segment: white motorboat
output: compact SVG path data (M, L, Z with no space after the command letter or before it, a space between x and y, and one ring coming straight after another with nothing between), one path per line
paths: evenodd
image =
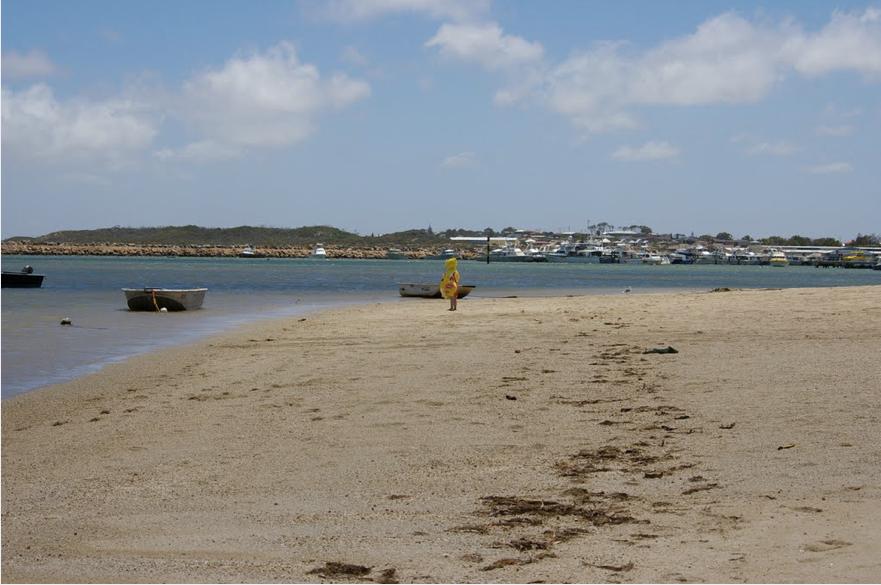
M310 253L309 258L312 259L326 259L327 255L326 251L321 243L317 243Z
M444 249L441 253L434 255L426 256L425 259L430 260L445 260L451 258L457 258L458 256L456 250L450 248Z
M404 260L409 259L408 255L403 252L399 249L395 248L389 248L385 256L386 259L399 260Z
M123 288L128 307L133 311L159 311L163 309L170 311L179 311L200 309L208 288L179 289L147 288Z
M547 257L539 253L534 253L528 254L518 247L513 245L507 245L504 247L495 249L490 251L489 256L490 262L542 262L547 261Z
M548 262L581 263L600 263L600 259L604 253L603 247L590 244L565 242L561 244L552 251L545 255Z
M641 257L642 264L655 265L670 264L670 260L657 254L651 253Z
M693 264L715 264L719 263L716 256L711 252L703 249L696 252L693 256L694 259Z
M264 257L264 254L259 252L252 246L248 245L240 252L239 252L238 256L244 258L260 258Z

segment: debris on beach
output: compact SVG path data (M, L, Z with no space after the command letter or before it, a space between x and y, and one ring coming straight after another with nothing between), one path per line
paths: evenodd
M507 400L516 401L517 399L517 397L513 395L510 395L506 394L505 397Z
M709 292L713 293L724 292L730 292L734 289L732 289L728 287L718 287L710 290Z
M545 550L549 547L549 543L546 541L534 540L526 538L518 538L508 543L509 546L519 551L540 550Z
M385 584L395 584L399 583L396 577L396 568L389 568L384 570L380 573L379 577L374 580L378 583Z
M719 487L719 483L704 484L706 485L697 486L687 489L682 492L682 495L688 495L699 492L703 491L707 491Z
M497 569L508 566L526 564L523 560L519 559L511 558L503 558L481 568L481 571L489 571Z
M546 558L556 558L555 553L544 551L534 556L523 559L509 558L503 558L481 568L482 571L489 571L509 566L518 566L530 564Z
M666 348L657 348L647 349L641 353L645 354L676 354L680 352L671 346L667 346Z
M634 564L632 562L628 562L628 563L620 565L603 564L585 563L585 565L602 569L617 572L626 572L631 570L634 568Z
M72 325L72 321L70 317L65 317L61 319L60 324L60 325L65 326L67 326Z
M793 444L785 444L787 445L782 445L777 447L777 451L782 450L794 448L797 445Z
M725 430L731 429L735 426L736 422L732 422L730 423L724 423L719 425L720 430L721 429L727 429Z
M372 570L372 567L336 562L325 562L324 567L316 567L305 574L316 574L322 577L360 576L368 575Z

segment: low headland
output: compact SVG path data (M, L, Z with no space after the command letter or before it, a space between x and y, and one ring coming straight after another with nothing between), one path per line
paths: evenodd
M577 242L589 242L622 252L648 251L664 254L687 248L706 253L713 252L724 262L736 252L755 253L782 246L796 247L800 252L792 259L800 264L809 253L832 252L853 248L868 251L873 255L881 254L881 241L877 235L857 235L852 241L844 242L832 237L810 238L797 235L786 238L775 236L758 239L747 236L736 238L729 233L695 235L654 233L650 227L633 225L615 229L608 223L589 226L583 233L525 230L512 228L473 230L457 228L436 232L431 229L413 229L384 234L363 235L330 226L305 226L297 228L279 228L244 226L229 228L210 228L190 225L134 228L126 227L57 231L37 237L13 237L2 240L3 255L75 255L98 256L207 257L237 257L248 247L255 251L260 258L307 258L316 244L322 243L329 258L370 259L386 259L390 249L396 250L398 258L422 259L435 257L445 249L453 249L461 259L477 259L485 257L487 247L481 242L452 241L456 237L482 238L486 236L515 238L533 253L547 253L562 245L573 245ZM871 267L871 262L857 263L853 267ZM839 258L826 265L842 265Z
M134 358L81 379L4 400L2 414L2 578L4 582L691 582L877 582L881 573L881 448L877 439L881 410L881 314L877 287L541 298L465 299L453 313L439 300L364 305L266 322L187 346Z

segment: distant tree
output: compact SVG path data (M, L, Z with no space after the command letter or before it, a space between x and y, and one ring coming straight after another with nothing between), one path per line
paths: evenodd
M429 224L427 230L427 234L430 235L434 235L431 224Z
M761 243L768 245L786 245L787 239L780 236L771 236L761 240Z
M495 231L490 227L488 227L483 230L483 235L488 236L495 236Z
M718 240L733 240L733 236L730 233L726 232L719 232L716 236L717 241Z
M703 234L697 237L697 239L706 241L710 241L714 239L713 235L707 234Z
M858 233L856 238L850 242L848 242L848 245L857 246L876 246L881 245L881 238L876 234L862 234Z
M797 235L793 235L787 242L788 245L797 246L802 246L811 245L811 239L803 236Z
M839 247L842 245L840 240L830 237L823 237L812 240L812 245L819 246L830 246Z
M752 237L749 235L745 235L743 236L742 236L741 240L748 241L752 241Z

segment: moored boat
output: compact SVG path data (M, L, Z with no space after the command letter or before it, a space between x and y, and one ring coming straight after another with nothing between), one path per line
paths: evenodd
M451 258L457 258L458 256L457 251L451 248L447 248L449 249L444 249L441 253L434 255L426 256L425 259L430 260L445 260Z
M395 248L391 248L387 250L385 258L395 260L404 260L409 259L408 255L403 252L399 249Z
M513 245L508 245L492 250L489 254L489 261L494 262L546 262L548 257L537 252L537 250L530 253L526 253L518 247Z
M309 256L310 259L326 259L327 255L326 251L321 243L317 243L311 252Z
M239 257L246 258L262 258L266 255L256 250L253 246L247 245L238 255Z
M207 288L180 289L147 288L123 288L129 309L133 311L158 311L163 308L169 311L179 311L199 309L202 305Z
M2 271L2 288L40 288L44 279L44 275L33 273L33 268L29 265L25 265L20 272Z
M442 297L439 284L405 283L399 283L399 294L403 297L438 298ZM462 298L468 295L475 287L474 285L459 285L457 298Z
M770 254L769 263L771 266L782 267L788 266L789 262L785 254L781 251L774 251Z
M842 259L842 265L846 268L874 268L876 263L874 258L870 255L861 250L858 250L851 253L844 255Z

